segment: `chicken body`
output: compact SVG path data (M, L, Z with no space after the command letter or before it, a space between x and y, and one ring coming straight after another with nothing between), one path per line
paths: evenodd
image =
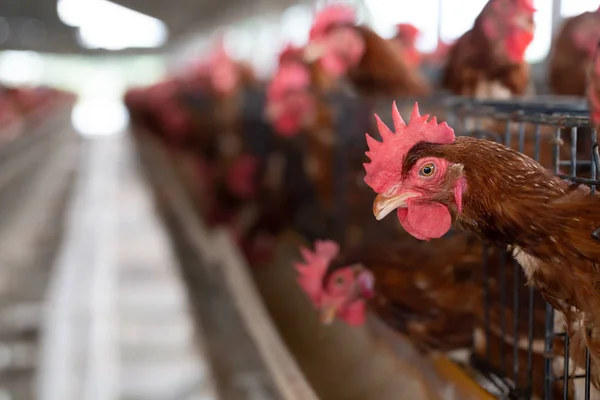
M439 350L446 352L462 349L471 349L473 342L473 334L477 318L482 315L481 268L479 264L482 246L467 234L460 233L436 243L420 242L398 229L388 225L384 230L386 234L371 232L368 239L355 248L349 249L333 260L324 279L324 287L338 269L354 265L361 265L373 274L375 285L374 296L368 303L369 308L393 329L408 336L421 351Z
M553 93L560 95L585 97L589 83L589 72L600 36L600 11L584 13L566 20L553 43L548 64L549 85ZM577 157L584 160L590 158L592 147L591 130L587 128L578 129L577 138ZM572 142L570 133L566 128L562 136L565 142L565 147L570 148ZM589 177L589 166L580 166L577 173Z

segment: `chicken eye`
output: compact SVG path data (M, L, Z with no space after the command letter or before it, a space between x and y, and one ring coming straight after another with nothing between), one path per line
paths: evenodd
M425 165L420 169L419 174L426 177L432 176L435 171L435 165L432 163L430 163Z
M342 285L346 282L345 281L344 277L340 276L337 276L334 281L335 285L341 286Z

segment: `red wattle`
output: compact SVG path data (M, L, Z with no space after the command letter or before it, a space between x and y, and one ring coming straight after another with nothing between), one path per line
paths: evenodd
M449 211L446 206L438 203L429 203L425 204L412 202L409 199L407 208L402 208L398 209L398 217L402 225L406 231L416 238L422 240L427 240L439 238L445 235L451 229L451 216Z
M359 299L350 304L345 307L341 308L338 313L338 317L344 321L351 326L359 326L365 323L366 315L366 307L364 301L361 299Z

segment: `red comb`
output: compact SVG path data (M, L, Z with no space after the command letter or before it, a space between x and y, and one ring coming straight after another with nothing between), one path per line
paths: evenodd
M438 124L435 116L428 123L429 115L422 116L419 114L418 103L415 103L409 124L407 125L402 118L394 101L392 111L395 133L391 131L381 120L377 114L375 115L382 142L377 141L366 133L366 137L369 150L366 154L372 162L363 164L367 173L364 180L375 192L381 193L389 182L398 181L402 172L402 163L407 152L417 143L422 141L439 144L448 144L453 142L455 138L454 131L445 122Z
M349 24L354 25L356 22L356 13L354 8L350 6L342 4L334 4L325 7L318 13L310 31L309 39L312 40L318 39L325 35L328 29L334 25L341 24Z
M299 262L295 263L295 268L299 273L298 282L302 288L308 295L316 306L319 307L319 301L322 290L322 280L332 259L336 257L339 252L339 247L337 243L329 240L317 240L315 243L315 251L313 252L303 247L300 250L305 263Z
M401 36L405 36L409 37L414 38L420 33L419 29L413 25L408 23L397 24L397 34Z

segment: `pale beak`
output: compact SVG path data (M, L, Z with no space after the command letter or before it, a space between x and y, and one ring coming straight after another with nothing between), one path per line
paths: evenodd
M383 193L378 195L375 200L373 204L373 213L377 220L381 220L391 212L398 208L407 208L407 200L411 198L419 197L420 194L413 192L405 192L400 194L392 196L387 195Z
M320 318L321 323L327 325L331 324L334 320L337 313L337 306L332 304L333 305L328 305L324 307L321 311Z

